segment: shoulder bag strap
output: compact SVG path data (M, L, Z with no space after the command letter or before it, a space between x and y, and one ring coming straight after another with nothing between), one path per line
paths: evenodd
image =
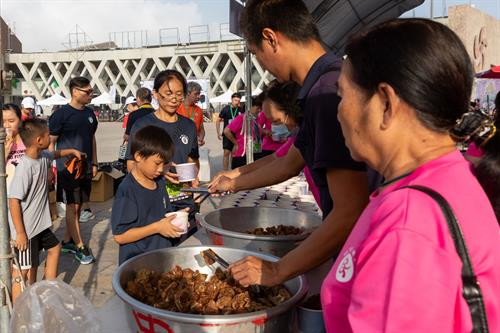
M481 332L485 333L489 332L487 318L482 293L480 287L473 269L471 261L460 226L452 209L444 197L437 192L427 187L417 185L401 187L400 189L408 188L420 191L428 195L438 203L445 216L456 250L463 264L462 269L462 278L463 286L462 293L468 305L471 314L473 325L473 332Z

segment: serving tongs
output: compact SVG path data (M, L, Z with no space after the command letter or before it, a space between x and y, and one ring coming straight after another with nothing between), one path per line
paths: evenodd
M222 258L214 251L210 248L206 250L205 250L200 253L207 265L211 265L216 262L220 264L223 268L227 270L230 265L229 264L229 263Z
M204 260L207 265L212 265L216 262L220 265L225 269L227 270L229 266L230 266L228 262L226 261L210 248L209 249L202 251L200 254ZM250 285L251 290L256 293L260 293L260 289L259 285Z

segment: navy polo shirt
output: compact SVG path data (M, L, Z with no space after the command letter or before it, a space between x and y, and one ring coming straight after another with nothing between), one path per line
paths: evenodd
M144 187L137 182L131 173L128 173L120 184L115 195L113 203L111 219L112 231L113 235L118 235L126 232L131 229L147 226L162 219L166 213L172 211L167 192L165 180L161 177L156 180L157 186L155 190L151 190ZM172 246L172 239L163 236L159 234L154 234L132 243L120 245L119 252L119 264L137 255L150 251L164 248Z
M170 136L174 145L174 151L173 162L177 164L186 163L188 158L197 159L199 158L199 154L197 136L196 127L193 121L178 114L178 119L176 122L172 123L165 122L156 117L155 113L150 113L137 120L133 126L131 132L131 137L128 142L126 157L127 160L131 160L134 158L131 154L131 142L132 144L134 134L140 129L149 125L153 125L164 129Z
M365 165L353 160L346 146L340 125L337 119L337 110L340 98L337 94L337 88L336 84L340 73L341 61L338 57L331 53L327 53L322 56L313 64L306 77L298 97L298 101L302 108L304 118L295 142L295 146L300 152L307 166L311 172L312 177L320 195L321 208L325 217L330 213L334 206L329 190L326 173L328 169L345 169L357 171L366 171Z
M68 104L61 107L50 116L48 125L50 135L57 136L57 150L68 149L75 149L87 154L88 167L86 171L91 172L91 168L93 152L93 138L98 126L97 118L91 108L85 107L80 110L72 107ZM64 164L67 158L61 158L56 160L57 171L61 171L65 168Z

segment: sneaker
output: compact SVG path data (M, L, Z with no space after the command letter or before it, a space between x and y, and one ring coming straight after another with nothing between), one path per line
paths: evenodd
M77 252L77 248L73 241L74 240L71 240L68 242L61 241L61 252L64 253L71 253L75 254Z
M82 264L85 265L90 264L95 261L95 257L93 255L91 251L88 247L84 245L79 249L77 250L75 254L75 258Z
M95 218L95 215L89 210L85 210L81 212L79 222L84 223Z

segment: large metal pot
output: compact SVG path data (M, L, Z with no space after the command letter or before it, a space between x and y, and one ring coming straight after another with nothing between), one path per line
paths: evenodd
M177 264L183 268L190 268L212 276L215 267L205 265L200 258L195 258L200 252L210 247L203 246L170 248L154 251L132 258L121 265L114 274L112 284L116 293L124 302L128 311L127 318L131 330L135 332L197 333L201 332L218 333L251 333L291 332L295 321L295 306L305 297L308 288L304 277L300 276L286 282L285 285L292 294L292 298L277 306L266 310L244 314L224 315L201 315L178 313L155 308L142 303L128 295L122 287L132 278L134 273L142 269L149 269L157 271L167 271L173 269ZM249 255L257 256L266 260L275 261L279 258L268 255L243 250L211 246L219 255L230 263Z
M247 230L252 230L259 227L268 227L282 224L303 228L307 230L311 230L320 226L322 222L321 218L317 215L289 209L256 207L239 207L235 208L228 208L216 210L198 218L201 225L206 229L212 244L257 251L274 255L281 257L296 247L297 243L307 238L308 233L298 235L278 236L259 236L246 233Z

